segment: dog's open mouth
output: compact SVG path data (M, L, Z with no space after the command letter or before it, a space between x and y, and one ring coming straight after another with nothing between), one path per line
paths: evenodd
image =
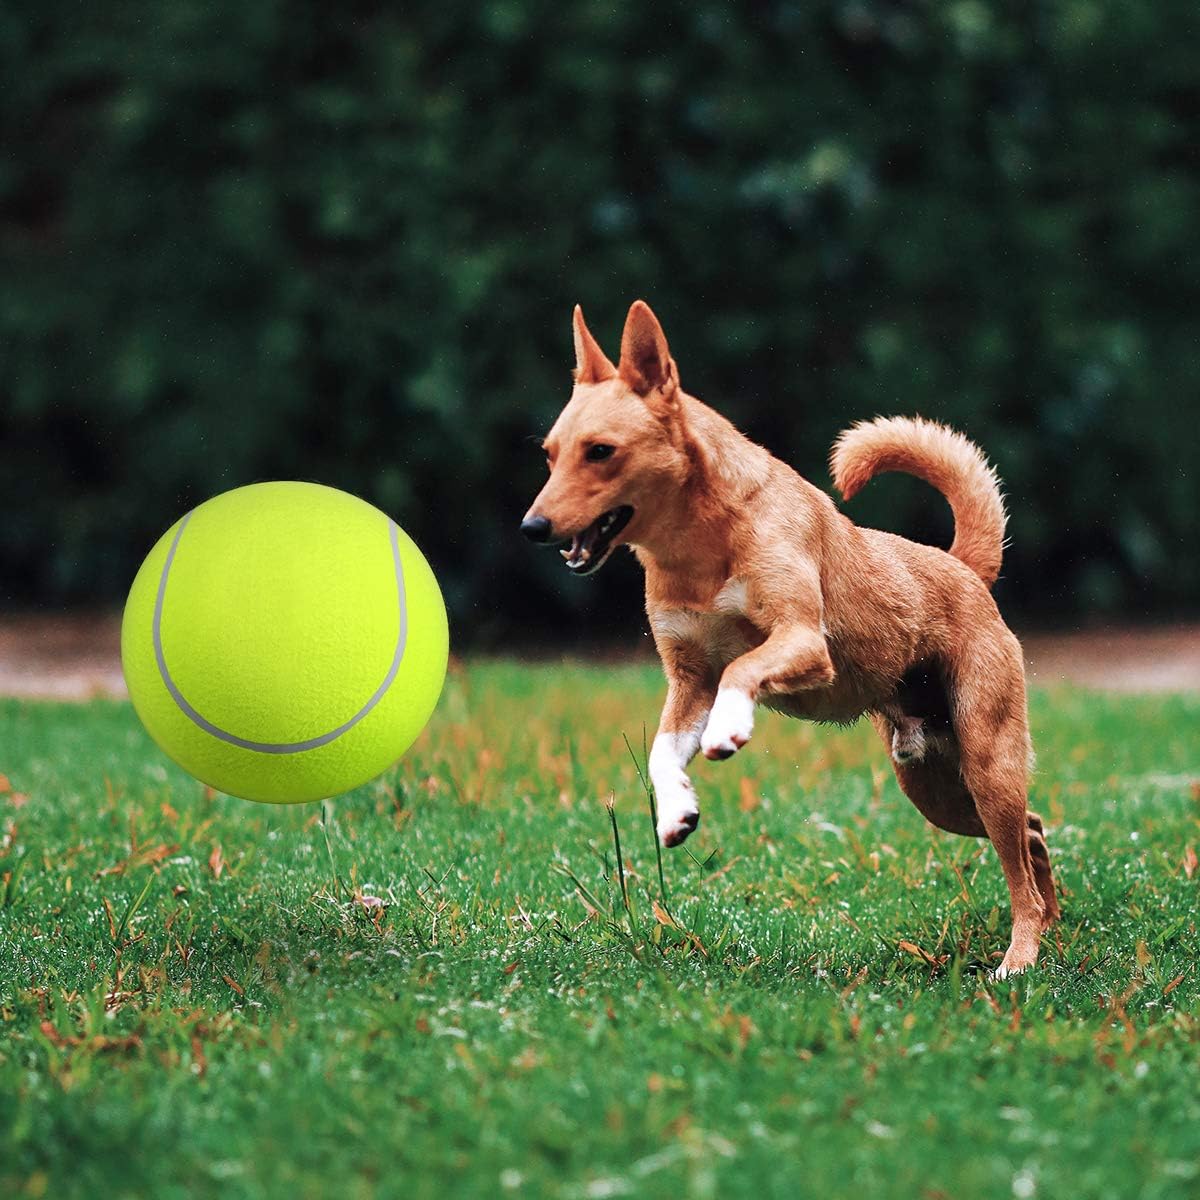
M597 570L605 560L612 548L613 541L633 517L634 509L630 506L624 505L608 511L573 538L570 548L560 550L569 569L579 575L587 575Z

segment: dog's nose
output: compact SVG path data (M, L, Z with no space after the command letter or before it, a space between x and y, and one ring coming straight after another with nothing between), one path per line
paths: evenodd
M540 515L527 515L521 523L520 530L529 540L539 543L544 543L550 540L552 526L550 520Z

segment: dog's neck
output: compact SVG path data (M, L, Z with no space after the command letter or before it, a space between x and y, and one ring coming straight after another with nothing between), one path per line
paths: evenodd
M693 397L683 394L677 429L678 443L689 465L678 489L664 496L652 527L639 540L634 549L648 574L687 575L702 592L710 586L719 588L730 575L736 531L744 520L748 504L765 484L771 464L771 454L742 435L729 420Z

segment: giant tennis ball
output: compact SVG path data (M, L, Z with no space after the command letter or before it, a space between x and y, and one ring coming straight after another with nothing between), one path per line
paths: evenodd
M142 564L129 593L122 625L122 661L135 711L161 749L192 775L220 791L253 800L283 803L315 800L345 792L377 776L405 752L426 724L438 700L447 666L448 634L445 607L434 574L416 546L390 518L359 498L325 486L299 482L268 482L237 488L198 505L165 533Z

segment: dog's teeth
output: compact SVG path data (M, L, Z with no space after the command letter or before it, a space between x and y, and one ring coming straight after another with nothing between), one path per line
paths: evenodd
M580 562L586 562L590 560L591 556L591 550L585 547L580 550L578 558Z
M572 552L568 549L563 548L558 551L564 560L570 560L572 556Z

